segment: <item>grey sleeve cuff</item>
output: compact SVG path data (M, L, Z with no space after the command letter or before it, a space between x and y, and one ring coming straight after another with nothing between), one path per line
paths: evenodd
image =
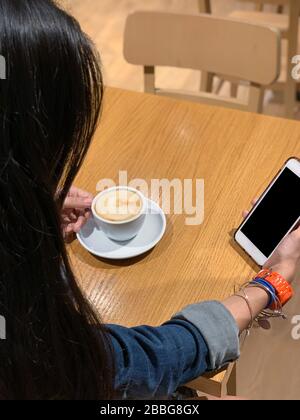
M190 322L199 329L208 347L210 360L209 371L214 371L239 358L240 354L239 331L238 327L231 313L220 302L212 301L210 302L205 302L188 306L173 317L186 320Z

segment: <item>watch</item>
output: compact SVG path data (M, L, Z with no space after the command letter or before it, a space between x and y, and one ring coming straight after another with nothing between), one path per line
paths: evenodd
M279 300L282 307L289 302L294 295L293 289L289 283L285 280L285 278L278 273L271 270L265 269L258 273L255 279L262 279L267 282L275 289L276 295ZM275 310L277 306L275 301L269 308Z

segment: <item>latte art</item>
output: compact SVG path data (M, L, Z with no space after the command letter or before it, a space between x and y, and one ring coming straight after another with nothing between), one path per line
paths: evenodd
M143 205L142 201L139 195L131 190L122 189L118 190L109 191L101 195L95 205L95 210L99 217L105 220L113 222L118 222L129 221L137 217L141 213Z

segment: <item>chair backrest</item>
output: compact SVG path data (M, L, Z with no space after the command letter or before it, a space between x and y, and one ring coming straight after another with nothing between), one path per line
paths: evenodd
M124 53L126 60L132 64L145 66L145 88L146 92L185 98L190 100L208 103L218 103L222 105L240 109L246 109L258 112L261 107L261 86L269 85L275 82L279 76L280 70L280 33L274 29L241 22L224 18L218 18L208 15L190 15L155 12L136 12L128 17L125 30ZM157 66L178 67L206 71L210 73L218 73L244 81L250 82L250 95L248 104L241 103L236 99L230 98L226 101L218 96L209 94L166 91L155 89L155 73L154 68Z
M288 73L290 74L292 70L291 58L297 53L298 47L299 21L300 7L300 0L238 0L241 2L255 3L258 9L262 11L261 5L274 5L278 6L277 11L283 12L284 6L288 6L287 28L281 32L282 37L288 40L288 46L287 63ZM211 12L210 5L210 0L204 0L208 1L209 13ZM198 0L200 1L199 5L201 11L202 0Z

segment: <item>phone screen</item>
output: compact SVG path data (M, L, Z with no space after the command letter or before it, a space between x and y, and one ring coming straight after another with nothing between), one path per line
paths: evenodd
M241 229L241 231L266 257L270 256L282 240L296 223L300 216L300 178L286 167L263 199Z

